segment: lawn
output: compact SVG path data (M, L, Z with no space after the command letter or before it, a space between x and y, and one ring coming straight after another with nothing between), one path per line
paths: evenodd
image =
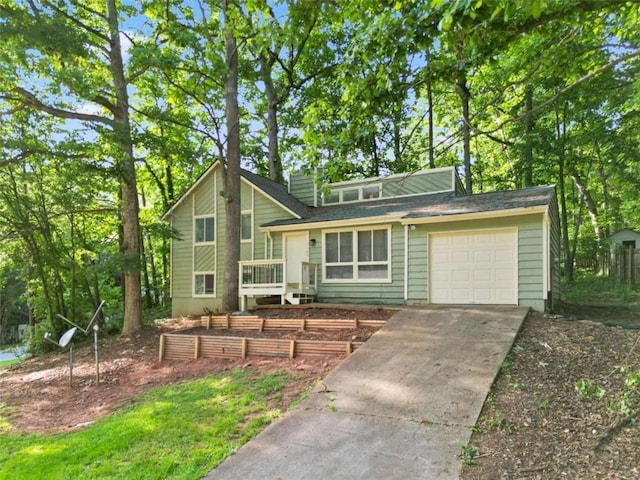
M152 390L132 401L130 406L73 433L53 435L17 435L11 434L0 403L0 479L46 478L51 479L86 479L99 478L122 479L189 479L200 478L283 413L273 407L290 377L285 373L260 374L246 371L235 371L225 375L209 376L195 381Z
M0 361L0 368L4 367L20 362L21 360L20 358L16 358L14 359Z

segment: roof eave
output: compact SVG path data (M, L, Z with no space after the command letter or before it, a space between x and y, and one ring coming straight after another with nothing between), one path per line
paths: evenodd
M546 213L548 209L548 205L536 205L538 206L524 207L478 212L450 214L422 217L408 217L400 219L403 225L418 224L428 224L448 222L453 222L469 220L475 220L506 217L542 213Z
M406 212L396 214L371 217L364 217L338 220L322 221L277 225L260 227L261 231L268 232L281 232L301 230L306 230L322 228L337 228L354 226L371 225L383 224L387 223L400 222Z

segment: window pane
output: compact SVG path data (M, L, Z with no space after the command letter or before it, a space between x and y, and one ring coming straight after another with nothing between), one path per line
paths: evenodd
M337 192L332 192L324 196L324 203L327 204L334 203L338 203L339 199L339 193Z
M363 191L363 199L375 199L379 198L380 192L380 190L378 186L374 186L376 187L367 187L363 188L362 193Z
M333 263L339 261L338 251L339 233L330 233L325 235L325 261L328 263Z
M195 243L206 242L212 242L215 240L214 235L215 230L214 227L215 221L214 217L207 217L203 218L197 218L195 221Z
M372 260L372 246L371 244L372 240L371 231L358 231L358 261L363 262L367 262Z
M373 261L388 261L388 234L387 230L376 230L372 232L373 234Z
M241 240L248 240L252 238L252 213L246 213L241 215Z
M214 240L214 217L208 217L204 219L205 223L205 240L203 241L209 242L213 242Z
M205 228L204 219L199 218L195 220L195 242L203 242L204 240L204 230Z
M326 266L326 279L353 279L353 266Z
M214 274L195 274L195 295L214 295Z
M384 279L388 278L388 269L387 265L364 265L358 267L358 279Z
M353 262L353 236L352 232L342 232L339 234L340 238L340 262Z
M353 201L357 201L359 198L359 193L358 189L351 189L347 190L343 190L342 195L342 201L344 202Z
M204 275L205 279L205 294L212 295L214 292L214 275L210 274Z

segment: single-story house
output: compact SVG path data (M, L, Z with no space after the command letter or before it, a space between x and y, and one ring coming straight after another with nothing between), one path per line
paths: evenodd
M625 228L616 232L609 236L609 241L612 247L619 247L637 249L635 248L640 248L640 232L637 231L630 228Z
M241 189L241 236L240 293L243 307L250 306L258 297L277 296L282 302L299 303L313 299L326 302L405 305L426 304L500 304L529 306L540 311L550 308L559 297L559 230L555 187L548 186L470 195L466 193L454 166L411 173L333 183L320 188L312 177L299 172L291 175L288 188L248 171L242 170ZM222 187L221 166L216 162L185 192L164 216L178 233L171 243L171 292L174 316L202 313L204 309L220 311L226 255L223 231L225 211L223 199L218 193Z

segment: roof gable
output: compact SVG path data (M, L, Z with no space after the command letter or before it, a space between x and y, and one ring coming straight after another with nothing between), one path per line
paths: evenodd
M247 181L269 198L289 212L298 219L309 214L307 207L288 193L286 187L249 171L241 169L241 177ZM167 212L162 215L161 219L166 220L184 200L190 196L194 191L219 165L219 160L212 163L174 203Z

